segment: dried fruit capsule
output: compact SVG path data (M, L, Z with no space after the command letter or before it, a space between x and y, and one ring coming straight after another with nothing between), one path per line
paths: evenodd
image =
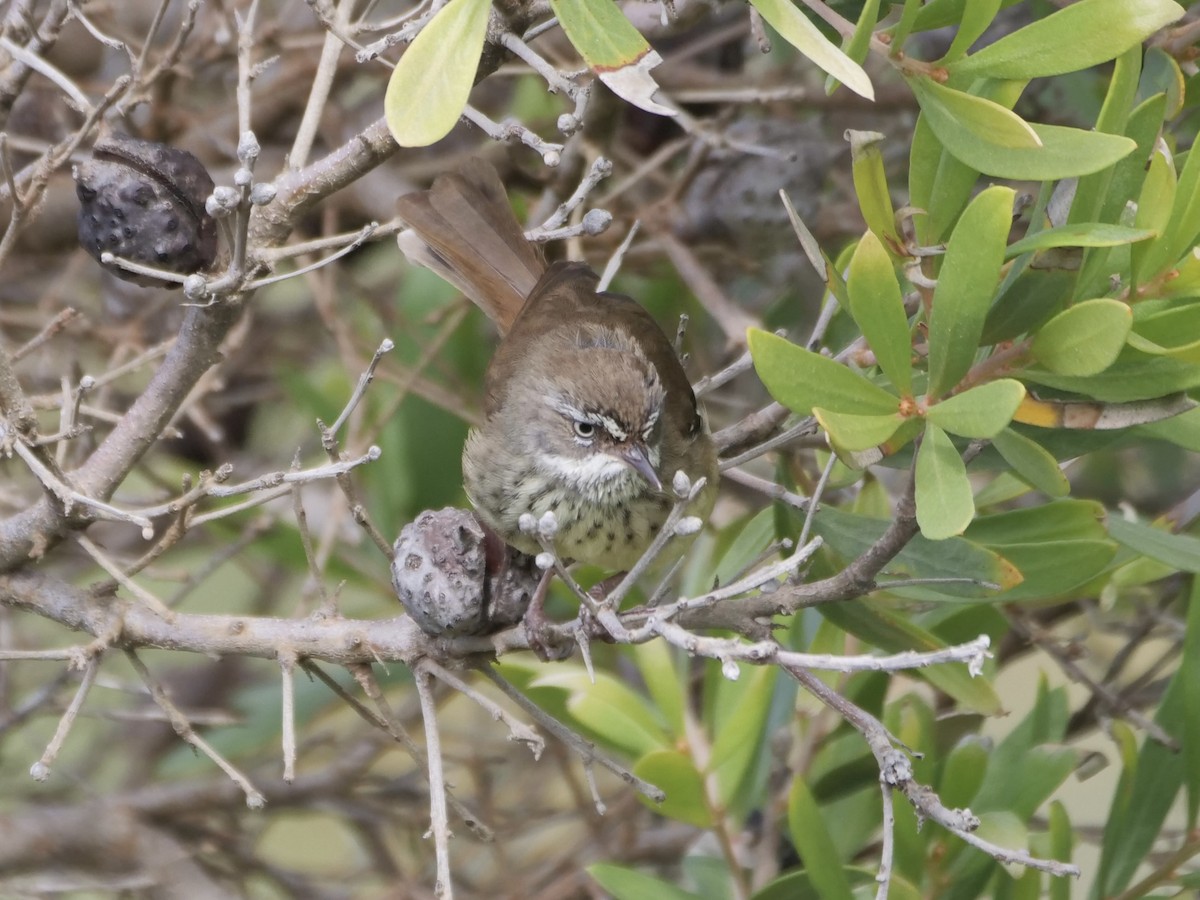
M531 557L505 547L498 537L486 532L472 512L451 508L424 512L403 529L393 548L392 581L398 597L422 630L434 637L492 633L520 622L538 583L539 575L531 565Z
M148 266L181 274L195 273L211 266L217 255L217 234L215 221L205 212L205 201L214 189L213 181L199 160L187 151L117 133L96 143L92 158L80 164L75 170L76 190L81 206L78 219L78 236L81 245L99 262L104 252ZM178 283L130 272L111 262L105 266L117 276L146 286L179 287Z

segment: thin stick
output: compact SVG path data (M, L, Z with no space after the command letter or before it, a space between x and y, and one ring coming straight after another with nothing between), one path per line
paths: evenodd
M47 780L51 772L51 768L94 682L99 669L100 653L95 653L87 661L80 684L71 702L58 723L55 733L41 757L31 768L30 774L36 781L43 782Z
M502 722L510 732L510 740L526 745L532 753L535 761L539 760L544 749L545 743L541 735L527 725L513 718L499 705L475 689L468 683L437 663L431 657L425 657L420 664L424 669L444 683L471 699L489 713L494 720Z
M177 734L187 743L211 759L244 793L247 806L251 809L261 809L266 803L264 795L255 788L246 775L235 767L194 731L186 716L175 706L159 683L154 679L145 665L134 650L126 649L125 653L131 664L141 678L155 701L166 714Z
M431 787L430 792L431 831L434 839L437 874L434 891L436 897L452 900L453 892L449 860L449 828L445 800L445 785L442 754L436 716L436 703L430 688L431 674L418 664L413 673L420 702L425 729L427 754L426 763Z
M290 785L295 779L296 748L294 672L296 660L295 652L281 651L278 657L281 670L282 681L281 685L282 707L281 739L283 756L283 780Z

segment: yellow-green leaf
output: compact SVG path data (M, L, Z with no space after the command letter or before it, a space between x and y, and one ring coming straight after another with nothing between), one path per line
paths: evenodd
M885 139L881 133L848 130L845 135L851 146L852 174L855 192L866 223L874 234L887 241L898 255L902 253L903 244L899 236L879 144Z
M976 53L947 67L955 75L968 75L1004 79L1027 79L1051 76L1085 69L1116 58L1160 29L1183 16L1184 9L1170 0L1080 0L1003 37Z
M1031 345L1031 353L1045 368L1057 374L1082 376L1093 375L1106 370L1116 359L1126 342L1132 323L1132 311L1128 305L1117 300L1102 298L1079 303L1056 315L1039 330Z
M399 145L405 147L427 146L443 138L455 125L465 108L482 52L491 5L490 0L451 0L429 21L409 46L390 76L384 100L385 119L391 133Z
M662 803L656 803L640 794L639 798L647 807L664 816L701 828L709 828L713 825L712 813L705 801L705 787L702 776L697 770L693 759L685 753L672 749L654 750L641 757L633 768L633 774L664 791L666 798Z
M1009 245L1006 251L1006 259L1011 259L1023 254L1035 251L1061 247L1110 247L1140 242L1155 237L1156 231L1149 228L1135 228L1107 223L1090 222L1066 225L1039 231Z
M986 315L991 303L998 281L1011 220L1014 191L1006 187L992 186L975 197L963 213L951 236L935 290L929 325L929 398L937 398L953 388L966 373L974 360Z
M905 420L898 412L887 415L862 415L832 412L818 407L813 407L813 414L835 444L843 449L851 451L860 451L879 446L892 437Z
M951 152L955 151L944 135L958 133L982 143L1008 149L1025 148L1034 149L1042 147L1042 141L1032 126L1011 110L991 100L947 87L928 77L915 76L908 79L918 102L934 131Z
M891 258L874 231L868 231L860 241L850 262L847 283L849 311L865 337L880 367L898 391L905 396L912 396L911 347L910 326Z
M953 434L973 438L992 438L1010 423L1026 393L1023 384L1012 379L1003 379L977 386L928 407L926 417L928 421Z
M1006 428L991 438L993 445L1005 461L1022 480L1051 497L1065 496L1070 491L1070 484L1053 455L1036 442L1011 428Z
M802 348L776 335L756 329L749 329L748 342L758 375L768 390L777 401L797 413L810 414L815 406L841 413L890 415L898 409L899 399L838 362Z
M961 456L945 432L934 424L928 424L918 452L915 475L915 492L917 521L923 535L930 540L941 540L961 534L971 522L975 511L971 488Z
M790 0L751 0L752 4L766 22L786 40L825 72L844 84L858 95L870 100L874 99L873 87L865 71L822 33Z

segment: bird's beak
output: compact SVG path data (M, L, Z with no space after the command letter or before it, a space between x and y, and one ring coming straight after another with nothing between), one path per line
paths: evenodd
M662 491L662 483L650 462L645 446L640 443L632 443L620 453L619 459L640 475L657 491Z

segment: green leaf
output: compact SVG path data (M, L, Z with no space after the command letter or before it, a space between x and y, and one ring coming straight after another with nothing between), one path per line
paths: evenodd
M676 116L676 111L653 100L658 87L649 71L662 62L660 55L652 49L641 34L624 15L618 5L608 0L550 0L551 7L572 44L605 85L624 100L648 112L666 116Z
M976 735L968 735L959 742L948 755L942 772L938 793L943 804L950 808L967 807L971 804L985 778L989 759L988 750Z
M1151 437L1172 443L1194 452L1200 452L1200 408L1196 408L1164 420L1139 427L1139 431Z
M963 5L958 29L948 50L938 64L944 66L963 56L967 51L992 23L1001 6L1001 0L972 0L974 1Z
M825 826L822 811L813 797L802 775L796 773L793 777L788 800L788 823L793 843L805 865L805 870L818 894L827 900L852 900L853 895L844 871L842 861Z
M856 93L869 100L874 100L873 87L865 71L822 33L797 7L787 0L751 0L752 4L766 22L788 42L824 71Z
M1001 595L1004 600L1019 601L1044 599L1062 596L1093 579L1109 565L1116 553L1117 545L1109 539L1103 525L1104 511L1100 505L1090 501L1058 500L1047 504L976 518L966 532L966 537L1002 555L1021 571L1025 581Z
M1034 358L1049 370L1058 374L1086 376L1100 373L1114 363L1125 344L1132 324L1132 311L1128 305L1118 300L1101 298L1078 303L1055 316L1038 331L1031 345L1031 352Z
M587 872L602 888L613 896L614 900L704 900L697 895L683 890L659 879L622 866L604 863L598 863L587 867Z
M1054 373L1039 367L1028 367L1021 372L1022 379L1073 393L1085 395L1105 402L1116 403L1150 400L1200 386L1200 366L1163 356L1149 354L1126 346L1114 363L1099 374L1087 376L1077 376Z
M1009 427L993 436L992 443L1005 461L1022 480L1051 497L1062 497L1070 492L1070 484L1054 456L1033 440Z
M1048 830L1051 848L1051 858L1064 862L1070 862L1075 839L1075 834L1065 807L1060 801L1056 800L1049 805ZM1051 879L1049 900L1070 900L1072 883L1066 878Z
M1128 766L1122 777L1122 784L1108 815L1101 848L1101 860L1096 876L1093 897L1113 897L1127 887L1161 833L1167 815L1183 783L1193 784L1199 776L1187 771L1188 764L1195 761L1195 754L1177 752L1148 737L1142 744L1135 764ZM1187 685L1200 679L1200 655L1195 652L1200 643L1200 616L1195 612L1200 604L1195 588L1191 596L1185 645L1194 652L1183 656L1167 687L1153 720L1169 734L1181 741L1196 733L1195 722L1188 723L1187 703L1191 693Z
M889 572L914 578L971 578L998 584L1004 589L1020 585L1022 578L1021 573L999 554L969 540L957 538L933 542L918 534L887 567ZM814 529L831 549L844 559L854 559L863 553L879 539L889 523L885 520L870 518L823 505L814 518ZM986 593L977 587L945 585L938 589L948 599L959 597L977 598Z
M483 49L491 6L490 0L450 0L423 28L409 46L391 74L384 98L385 120L392 135L401 147L422 147L435 143L451 131L465 108Z
M1169 219L1163 228L1161 237L1150 246L1143 261L1144 268L1139 271L1139 280L1159 273L1176 264L1195 244L1200 231L1200 154L1188 152L1179 175Z
M1180 665L1176 678L1180 681L1182 694L1182 721L1180 733L1184 760L1187 792L1187 829L1195 829L1200 809L1200 579L1194 578L1189 598Z
M912 397L911 345L910 326L891 258L874 231L868 231L859 242L850 263L847 284L849 299L849 311L865 337L880 367L902 396Z
M1095 131L1133 137L1129 130L1131 113L1137 98L1138 81L1142 68L1142 46L1135 45L1116 58L1108 83L1104 101L1095 123ZM1079 180L1067 221L1071 225L1099 220L1109 222L1115 220L1102 216L1109 192L1116 180L1116 169L1099 172Z
M871 449L884 443L894 435L898 429L907 420L898 413L887 415L859 415L844 413L837 413L814 406L813 414L835 444L842 449L856 452Z
M684 726L684 707L688 689L685 677L676 663L672 648L664 641L648 641L628 648L635 660L644 683L656 706L675 734L682 734Z
M933 424L928 424L918 452L915 476L917 519L922 534L928 539L939 540L961 534L970 523L975 511L971 488L961 456L945 432Z
M790 871L768 883L751 896L751 900L826 900L806 871ZM893 872L889 886L889 900L922 900L923 894L912 883ZM874 888L876 884L876 872L872 869L848 866L843 869L849 882L860 889L867 887Z
M1119 515L1110 515L1108 521L1108 532L1116 541L1136 552L1161 562L1179 571L1194 573L1200 573L1200 539L1163 530L1143 522L1131 521Z
M759 752L776 679L776 669L765 666L742 666L738 681L730 681L723 676L718 688L720 694L712 727L715 737L708 762L708 771L716 774L719 790L719 800L727 807L732 804L742 789L746 778Z
M1001 178L1044 181L1087 175L1108 168L1134 151L1136 143L1123 136L1052 125L1034 124L1030 126L1040 141L1039 147L1009 147L992 139L987 133L979 134L970 133L957 126L951 113L939 111L927 117L931 128L947 151L975 171ZM933 108L922 106L923 114Z
M1170 0L1081 0L1003 37L976 53L947 67L953 75L1025 80L1082 70L1116 58L1160 29L1183 16L1185 10Z
M971 438L992 438L1008 425L1025 396L1025 388L1021 383L1011 379L1002 379L975 387L928 407L926 413L926 419L950 433Z
M804 349L778 336L756 329L749 329L748 342L758 375L773 397L783 405L800 414L810 414L814 406L840 413L865 413L886 415L897 411L900 400L839 363Z
M856 195L866 223L874 236L886 240L897 254L902 254L903 242L898 233L880 146L885 137L881 133L848 130L845 135L851 146L852 176Z
M923 113L927 115L929 123L944 145L954 153L951 143L961 145L974 143L1006 149L1036 149L1042 147L1042 141L1031 125L1011 110L991 100L947 87L928 77L912 76L908 80Z
M575 719L592 733L611 745L640 756L654 750L669 746L671 742L665 733L655 711L645 698L611 675L596 671L594 684L583 667L571 666L542 675L531 683L534 688L561 688L568 692L566 708Z
M664 816L701 828L710 828L714 825L712 813L705 802L705 787L702 775L697 771L694 761L689 755L674 749L660 749L646 754L639 759L633 768L634 775L660 788L667 796L661 805L639 794L639 798L647 807Z
M956 385L968 371L975 357L984 321L996 289L1012 215L1013 191L1005 187L993 186L980 193L964 211L949 241L933 297L933 306L929 324L929 398L940 397Z
M1147 228L1137 228L1094 222L1067 225L1043 230L1028 236L1008 246L1005 259L1012 259L1025 253L1060 247L1107 247L1124 245L1147 240L1156 236L1156 232Z
M1156 270L1168 262L1162 248L1163 240L1162 235L1168 227L1177 191L1177 177L1171 153L1165 144L1159 141L1151 154L1149 162L1137 201L1136 225L1155 231L1161 237L1153 243L1135 248L1132 258L1133 276L1137 281L1156 273ZM1153 266L1148 272L1147 261Z

